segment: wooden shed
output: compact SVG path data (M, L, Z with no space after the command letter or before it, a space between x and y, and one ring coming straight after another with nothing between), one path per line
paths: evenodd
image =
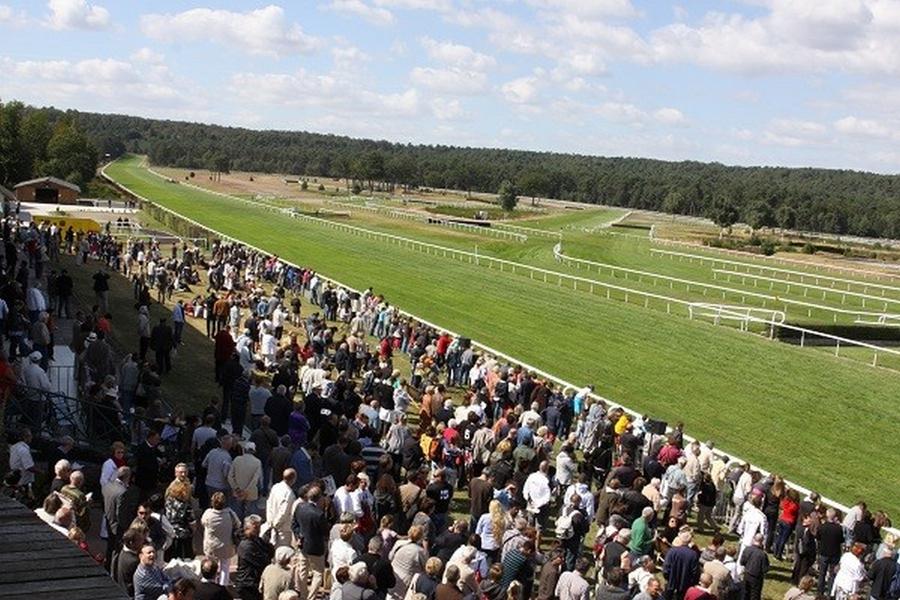
M80 187L66 181L53 177L42 177L17 184L14 188L16 199L21 202L38 202L52 204L75 204L81 192Z

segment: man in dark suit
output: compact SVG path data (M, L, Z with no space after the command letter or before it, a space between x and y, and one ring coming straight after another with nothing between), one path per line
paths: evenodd
M174 346L174 335L172 329L167 323L166 318L161 318L159 324L152 330L150 344L151 348L155 351L156 363L160 374L165 374L171 371L171 351Z
M160 433L154 430L150 430L144 443L139 446L136 451L136 473L134 479L135 483L140 490L141 500L146 499L155 492L159 481L160 459L159 445L160 439Z
M136 515L140 500L138 487L130 485L132 476L130 467L124 466L118 469L115 478L102 487L102 492L104 503L104 517L107 523L108 539L106 556L108 565L112 565L121 547L122 537L129 527Z
M837 518L836 510L830 507L826 512L826 522L819 526L816 536L818 544L818 590L820 595L825 595L830 591L835 572L842 554L844 539L843 529Z
M755 534L752 545L746 547L741 555L740 564L743 568L744 587L741 600L761 600L764 581L770 565L768 557L763 547L765 537L761 534Z
M194 600L233 600L233 595L229 592L227 588L215 582L219 567L218 561L212 557L207 557L202 560L200 569L201 577L201 581L195 585Z
M298 589L301 598L311 598L315 596L323 582L325 566L326 542L329 535L329 524L321 504L325 501L322 495L322 491L316 486L312 486L307 493L305 502L300 502L294 512L292 523L292 530L299 543L300 550L297 578L303 588L310 574L312 578L310 589Z

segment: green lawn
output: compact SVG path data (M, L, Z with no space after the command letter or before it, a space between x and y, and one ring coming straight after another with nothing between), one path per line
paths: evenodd
M671 421L683 418L691 435L716 439L719 446L845 503L864 496L875 507L896 511L900 506L888 483L896 478L890 444L870 444L868 440L888 440L897 430L900 375L730 330L675 317L511 274L418 252L277 214L255 206L168 183L140 168L136 159L118 161L106 173L136 192L183 215L300 264L309 265L357 289L371 285L405 309L575 383L596 383L598 392L637 410ZM527 244L510 252L539 252Z

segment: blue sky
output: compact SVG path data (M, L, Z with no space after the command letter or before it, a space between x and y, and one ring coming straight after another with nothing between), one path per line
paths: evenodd
M900 173L900 0L723 0L719 2L615 0L303 0L278 4L243 2L196 3L167 1L58 0L23 2L0 0L0 97L41 105L262 128L308 130L405 142L505 147L607 155L720 161L728 164L818 166Z

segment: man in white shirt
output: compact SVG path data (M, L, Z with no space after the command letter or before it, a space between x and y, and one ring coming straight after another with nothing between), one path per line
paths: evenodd
M336 490L333 499L334 506L336 514L351 513L358 518L362 517L361 504L357 513L356 504L353 492L355 492L358 486L358 478L354 475L349 475L344 485Z
M740 537L740 552L738 556L738 561L740 564L740 558L747 547L753 545L755 536L760 534L765 540L767 533L768 523L765 515L760 509L762 497L754 495L744 504L742 517L738 527L738 534Z
M293 489L297 475L294 469L289 468L284 471L282 481L272 486L266 505L266 523L271 529L270 540L275 547L282 546L290 546L292 542L292 531L291 527L294 505L297 499Z
M541 461L538 471L529 475L524 484L522 490L523 496L527 503L527 509L530 516L535 522L535 526L539 531L546 528L549 511L551 496L550 484L548 475L549 469L549 461Z
M37 470L31 452L30 443L32 440L32 434L29 429L23 428L20 433L20 441L10 447L9 452L9 465L11 471L19 471L21 475L18 485L25 486L33 484Z

